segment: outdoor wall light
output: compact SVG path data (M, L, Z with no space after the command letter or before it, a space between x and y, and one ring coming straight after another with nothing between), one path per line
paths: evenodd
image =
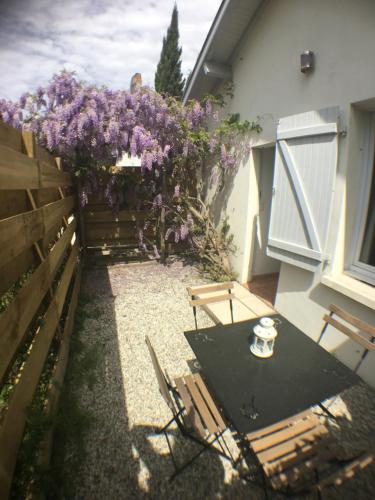
M306 50L301 54L301 72L304 73L311 72L314 68L314 54L312 51Z
M262 358L267 358L272 356L276 337L278 333L274 326L275 322L271 318L267 317L264 317L260 319L260 322L253 329L254 334L253 341L250 347L251 352L256 356Z

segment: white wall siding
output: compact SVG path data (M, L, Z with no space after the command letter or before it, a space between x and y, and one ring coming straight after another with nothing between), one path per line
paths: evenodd
M375 49L375 2L371 0L316 0L312 2L297 0L271 0L263 3L237 50L232 62L234 95L228 107L230 113L240 113L241 120L252 120L259 116L263 129L256 146L276 144L279 121L284 117L290 117L291 122L285 121L278 139L291 128L304 128L334 123L333 116L315 112L319 109L338 106L340 113L338 130L347 129L348 137L339 137L337 169L327 169L326 164L333 164L335 152L327 140L316 157L316 145L327 138L317 135L309 142L303 137L287 140L298 164L302 184L314 193L309 199L324 258L328 256L333 262L310 267L309 272L297 264L306 262L306 257L277 247L278 256L282 262L276 304L276 308L292 322L316 339L322 324L321 318L332 301L371 324L375 324L375 311L370 307L374 300L359 302L364 287L372 297L375 289L362 283L354 301L340 292L321 283L329 272L342 272L344 261L344 244L349 245L356 218L358 185L363 172L362 168L363 146L360 135L354 129L362 119L359 112L351 113L352 103L375 98L375 66L371 63ZM258 210L257 187L253 185L253 164L249 161L227 185L225 199L221 206L221 212L229 214L238 250L233 262L241 278L249 272L249 250L252 246L250 227ZM281 205L273 230L277 239L285 235L306 250L313 250L307 244L306 231L301 227L292 226L298 211L297 206L286 202ZM354 342L333 335L327 348L351 366L360 354ZM300 70L300 54L306 49L314 51L316 64L312 74L302 74ZM375 386L374 353L367 357L360 372L364 379ZM276 188L283 191L286 199L291 200L292 192L285 178L276 180ZM321 184L332 186L328 189L320 189ZM333 210L329 207L333 190ZM220 214L220 207L216 205L216 213ZM247 199L246 211L242 206ZM348 124L349 115L353 123Z

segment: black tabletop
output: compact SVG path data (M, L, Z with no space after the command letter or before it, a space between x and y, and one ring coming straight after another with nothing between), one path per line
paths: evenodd
M360 378L310 338L280 315L273 315L278 332L273 357L266 359L254 357L249 348L253 335L253 327L260 321L258 319L227 325L223 325L184 333L201 366L202 373L211 391L227 417L237 431L241 433L247 433L261 428L293 415L339 393L343 390L359 382Z

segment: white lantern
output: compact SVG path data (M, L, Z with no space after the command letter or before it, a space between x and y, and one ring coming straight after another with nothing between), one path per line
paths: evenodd
M263 317L257 325L253 328L254 336L252 344L250 345L250 349L253 354L258 357L265 358L272 356L276 335L277 337L277 331L274 326L274 322L271 318L267 317Z

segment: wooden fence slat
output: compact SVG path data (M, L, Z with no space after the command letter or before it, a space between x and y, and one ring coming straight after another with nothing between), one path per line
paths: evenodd
M72 195L47 205L44 206L40 209L43 211L45 219L45 225L47 231L53 227L58 219L62 219L66 216L69 216L73 209L75 204L75 199Z
M150 215L150 213L145 211L121 211L118 213L114 213L110 211L91 211L89 206L88 208L83 210L83 214L85 223L93 223L106 222L110 223L123 222L130 222L145 221Z
M36 189L40 187L39 168L37 161L26 156L26 155L5 146L0 145L0 189Z
M101 223L97 225L90 225L92 224L86 226L86 240L93 240L104 239L114 240L128 238L132 239L137 240L138 236L136 227L130 223L123 223L119 224L113 223ZM152 227L144 232L144 236L151 238L154 236Z
M0 426L0 498L8 498L19 448L24 431L27 408L31 402L39 381L53 338L60 330L59 321L76 266L79 252L78 238L71 247L71 242L77 227L75 217L68 225L68 216L72 214L75 207L75 197L69 196L72 191L62 188L74 185L71 174L61 170L59 161L46 150L38 145L32 132L21 132L0 121L0 294L4 294L35 261L33 247L38 251L41 262L18 291L9 305L0 315L0 389L24 340L31 323L36 318L44 298L47 309L28 351L28 356L19 372L17 382L8 401L8 407ZM81 276L81 269L75 280L59 352L60 357L53 374L54 378L62 380L66 365L68 339L72 329ZM62 269L61 264L69 248L69 255L55 292L51 288L57 272ZM65 231L49 252L50 243L61 230Z
M61 199L57 187L56 189L46 188L40 188L42 189L34 190L33 192L34 198L36 202L38 207L41 207L45 205Z
M26 192L22 190L2 190L0 197L0 219L4 219L24 212L28 210L27 197Z
M6 265L10 262L23 251L30 247L35 242L40 239L44 232L43 217L43 211L35 210L11 217L0 221L0 268Z
M70 214L74 206L74 197L70 196L62 200L57 201L38 209L14 216L6 219L0 220L0 267L4 266L19 254L39 240L45 237L49 232L55 228L57 224L61 227L63 217Z
M47 188L63 186L69 186L73 184L71 174L61 171L54 167L44 162L38 162L38 161L8 147L0 145L0 189L30 189Z
M4 267L0 267L0 296L7 292L10 288L17 280L21 276L33 266L34 262L34 254L31 248L30 249L23 251Z
M0 121L0 145L6 146L20 152L22 152L23 145L22 136L21 132L14 128L8 124Z
M87 247L93 248L94 247L101 247L99 248L108 247L118 247L131 248L139 246L139 242L137 238L132 239L128 238L116 239L112 239L105 238L101 239L88 239L86 242Z
M80 288L82 273L82 266L79 264L76 272L74 284L67 315L65 320L64 329L60 344L56 362L51 379L48 392L46 399L46 408L45 406L46 415L53 418L57 411L59 398L65 375L69 354L70 338L73 330L76 310ZM48 428L41 443L38 455L38 465L43 468L47 468L50 462L53 439L53 428Z
M69 245L76 228L76 222L74 219L71 223L45 260L41 263L5 311L0 314L0 385L8 371L14 357L28 327L38 309L43 298L50 287L54 277L58 269L65 252Z
M49 306L45 315L43 324L36 335L29 355L24 366L19 380L10 398L7 410L0 431L0 498L8 498L18 451L22 439L26 418L26 411L32 400L56 329L64 304L66 295L77 261L79 250L77 242L73 247L54 297Z
M39 162L40 166L40 188L50 188L62 186L71 186L73 183L72 177L70 173L59 170L55 167L51 166L43 161Z
M56 160L48 151L37 144L35 144L34 149L34 154L36 159L45 163L55 168L57 167L56 162Z

